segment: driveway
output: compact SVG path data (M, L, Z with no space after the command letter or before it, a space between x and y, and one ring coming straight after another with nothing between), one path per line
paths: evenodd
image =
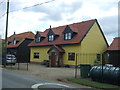
M17 70L13 70L11 71L15 72L31 76L39 77L44 79L56 81L56 80L60 80L68 78L73 78L75 74L75 68L71 68L59 67L47 67L43 65L37 64L29 64L28 67L28 72L27 69L27 64L19 64L19 70L15 69ZM78 72L78 77L80 77L79 73L80 73L79 69L77 70ZM16 64L15 68L18 68L18 64ZM6 67L10 67L12 66L8 66ZM14 67L13 65L12 67Z

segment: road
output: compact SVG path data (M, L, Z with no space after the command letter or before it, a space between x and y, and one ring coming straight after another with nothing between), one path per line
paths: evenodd
M63 84L57 83L59 82L54 82L46 80L41 80L43 79L28 76L20 74L15 73L4 69L2 71L2 88L77 88L75 87Z

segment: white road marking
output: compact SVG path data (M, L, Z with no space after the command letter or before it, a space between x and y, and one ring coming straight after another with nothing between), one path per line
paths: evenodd
M36 84L32 85L31 89L32 87L34 89L40 87L38 86L47 85L55 85L62 86L68 88L69 88L69 86L61 84L55 83L38 83L40 84Z

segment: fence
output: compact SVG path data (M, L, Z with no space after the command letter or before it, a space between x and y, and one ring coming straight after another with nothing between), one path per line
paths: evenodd
M101 65L105 64L105 59L106 55L105 54L93 53L76 53L76 57L75 68L75 78L77 78L77 77L80 72L77 70L79 69L78 66L82 64L96 65L98 65L103 64Z

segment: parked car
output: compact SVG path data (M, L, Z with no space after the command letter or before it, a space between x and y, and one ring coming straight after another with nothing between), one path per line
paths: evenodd
M16 63L16 59L15 55L9 54L7 54L6 57L6 65L12 64L15 65ZM5 56L3 56L2 59L2 63L4 66L5 62Z

